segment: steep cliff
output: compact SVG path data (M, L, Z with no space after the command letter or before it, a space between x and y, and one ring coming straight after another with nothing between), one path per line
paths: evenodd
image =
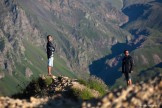
M16 62L20 62L22 61L22 57L25 57L25 47L23 43L26 40L31 41L31 43L34 42L35 45L40 46L43 41L41 38L41 35L40 30L39 30L34 26L33 25L29 18L27 18L27 17L24 10L23 10L18 6L17 5L14 0L5 0L7 1L2 1L0 2L1 8L0 15L1 13L0 22L0 36L1 42L0 40L1 48L1 55L0 66L2 70L7 70L5 71L9 73L7 74L13 75L13 71L15 67L16 63L15 65ZM34 41L32 41L33 39Z

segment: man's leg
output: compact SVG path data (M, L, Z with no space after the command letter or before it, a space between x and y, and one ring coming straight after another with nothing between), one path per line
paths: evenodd
M129 85L132 85L132 81L133 80L129 79Z
M127 85L128 87L129 85L129 78L128 73L124 73Z
M50 66L48 66L48 75L52 75L51 74L52 67Z
M124 73L127 83L127 86L132 85L132 82L130 73Z
M52 57L48 59L48 75L52 75L51 70L52 72L53 62L53 57Z
M129 83L129 85L132 85L131 74L132 73L128 73Z

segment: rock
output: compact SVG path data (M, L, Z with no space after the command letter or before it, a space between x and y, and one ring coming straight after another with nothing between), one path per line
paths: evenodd
M29 67L27 67L25 71L25 76L29 78L30 77L34 74L33 73Z
M52 78L55 79L57 77L53 75Z
M135 105L141 105L141 100L138 99L134 97L131 99L131 103Z
M82 104L82 108L86 108L86 104L87 106L86 102L83 102Z
M162 89L162 81L160 81L159 88L161 91Z
M36 98L32 97L30 97L30 102L34 103L38 100Z
M88 102L87 107L90 108L91 106L90 102L89 104Z
M113 100L114 96L113 97L113 93L109 93L111 94L108 94L108 98L109 100Z
M0 79L2 79L6 76L5 75L3 72L2 73L0 69Z

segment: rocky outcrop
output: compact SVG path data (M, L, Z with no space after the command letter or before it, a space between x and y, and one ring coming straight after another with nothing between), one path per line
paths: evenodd
M76 94L79 93L83 93L80 91L84 91L84 90L92 95L92 97L97 98L101 96L101 94L97 91L88 87L83 84L79 83L77 79L71 79L67 77L60 76L58 77L53 76L51 77L47 76L43 76L38 79L38 83L37 81L33 81L27 86L23 92L23 96L21 93L13 96L16 99L11 99L8 97L1 97L0 100L0 106L5 107L28 107L61 107L66 108L66 104L67 105L72 107L73 106L79 107L80 105L81 107L82 99L79 95L83 95L81 94ZM21 100L16 98L20 98L24 98ZM81 92L78 92L79 91ZM6 101L8 102L5 102Z
M159 76L151 80L146 83L142 82L137 84L135 84L124 89L125 88L120 88L108 93L104 96L102 98L94 99L86 101L77 100L77 99L73 97L68 98L64 96L63 95L61 92L69 90L70 89L66 89L70 86L74 86L76 81L77 80L70 80L69 78L65 77L59 77L54 80L60 80L55 82L59 83L57 85L56 83L52 86L56 86L55 89L56 91L61 91L51 97L38 98L34 97L30 97L28 100L24 99L22 100L18 99L14 99L7 97L0 97L0 105L2 108L7 107L46 107L50 108L57 107L66 108L67 106L70 108L74 107L77 108L81 108L79 107L86 108L110 108L115 107L119 108L124 107L122 108L126 108L149 107L153 107L158 108L162 107L162 75Z
M96 108L113 108L111 107L118 108L130 108L147 107L153 107L160 108L162 105L162 75L159 75L161 76L155 78L152 80L148 81L148 83L140 82L142 83L135 84L132 86L130 86L125 89L120 88L115 90L114 91L109 93L106 95L99 101L93 106L93 104L89 106L91 107ZM88 105L91 103L84 103L84 108L88 108Z
M2 72L1 71L0 69L0 79L4 78L5 76L6 75Z

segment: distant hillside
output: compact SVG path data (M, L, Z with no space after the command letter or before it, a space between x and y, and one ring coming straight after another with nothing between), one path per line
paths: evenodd
M56 40L58 49L57 52L64 59L65 59L68 65L73 71L81 73L86 73L89 71L88 66L92 61L99 58L103 56L111 53L111 46L119 42L125 42L126 40L131 38L131 35L125 31L124 31L118 27L126 22L127 22L127 18L124 14L113 7L110 4L107 0L99 1L101 0L84 0L80 1L70 0L71 1L61 0L63 1L58 0L54 1L55 0L47 1L39 0L33 1L34 0L29 0L26 3L25 0L19 0L19 5L24 9L26 13L33 17L34 17L34 21L37 26L43 33L52 34L54 35Z
M56 46L53 74L57 76L59 75L63 75L74 78L79 77L87 79L91 74L101 78L112 90L120 85L125 85L124 79L121 73L121 61L124 49L129 49L135 61L135 69L132 76L134 83L143 80L147 80L154 76L158 76L162 71L161 67L162 59L162 51L161 53L162 45L162 2L158 0L93 0L29 0L1 0L0 3L0 95L10 95L18 91L14 89L18 84L23 85L29 83L33 78L37 78L42 74L46 74L47 63L46 50L46 35L51 34L54 38L54 43Z
M119 10L121 10L123 7L123 1L125 0L108 0L111 4L112 6Z
M17 92L17 85L19 84L23 85L32 79L39 76L41 74L46 74L47 72L47 60L46 51L44 47L45 43L46 43L45 36L42 31L38 29L34 23L35 23L34 19L22 9L20 5L18 5L17 1L13 0L1 0L0 3L0 95L10 95ZM71 77L75 77L75 75L69 68L66 64L65 60L61 59L61 57L56 55L55 56L54 67L54 71L55 75L61 75L59 74L65 75Z
M93 61L103 56L111 53L111 46L119 42L124 42L131 39L131 35L126 31L123 31L119 26L123 25L128 19L124 14L113 7L111 5L107 0L100 1L100 0L88 0L77 1L73 0L69 1L63 0L52 0L48 1L40 0L15 0L1 0L0 3L0 53L0 81L1 89L0 95L9 95L17 91L17 89L13 89L19 84L22 84L22 82L30 81L33 77L37 77L41 74L46 74L46 66L47 61L45 49L46 40L46 36L50 34L54 36L56 46L57 46L55 55L54 68L53 74L58 75L65 75L71 77L88 77L89 71L89 65Z

